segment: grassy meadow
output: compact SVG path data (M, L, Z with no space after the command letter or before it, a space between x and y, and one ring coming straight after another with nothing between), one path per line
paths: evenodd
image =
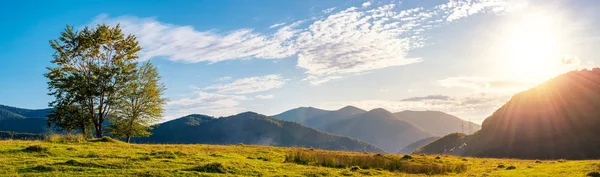
M108 139L92 142L79 142L0 140L0 176L432 176L587 176L591 172L600 171L600 160L586 160L582 161L566 160L548 160L544 161L528 160L476 158L468 158L448 156L398 155L376 154L353 152L327 151L302 148L288 148L246 145L161 145L129 144Z

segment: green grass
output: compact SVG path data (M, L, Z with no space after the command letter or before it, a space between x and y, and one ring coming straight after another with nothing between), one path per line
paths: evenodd
M577 161L573 160L531 160L472 158L445 156L432 156L412 155L408 157L401 155L374 154L354 152L346 152L244 145L144 145L97 141L76 143L68 142L24 141L5 140L0 142L0 176L285 176L427 176L427 174L435 174L439 176L586 176L600 170L600 160ZM446 169L439 171L422 171L418 169ZM401 164L395 166L389 164Z

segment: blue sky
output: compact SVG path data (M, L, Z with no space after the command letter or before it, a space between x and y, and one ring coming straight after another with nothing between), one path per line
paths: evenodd
M0 69L0 104L29 108L45 108L52 97L47 96L46 81L43 75L50 63L52 52L47 40L56 38L68 23L78 28L104 23L113 25L121 24L125 32L135 34L142 45L141 60L150 60L157 65L168 89L165 96L169 99L165 120L171 119L193 113L221 116L250 111L271 115L300 106L310 106L328 109L337 109L349 104L366 109L381 107L391 111L412 110L440 110L479 123L514 94L569 70L594 67L599 63L596 50L600 45L599 36L598 1L578 1L556 0L547 1L505 0L440 0L428 1L414 0L352 1L330 0L283 1L275 0L251 1L222 1L75 1L44 1L34 2L4 1L0 2Z

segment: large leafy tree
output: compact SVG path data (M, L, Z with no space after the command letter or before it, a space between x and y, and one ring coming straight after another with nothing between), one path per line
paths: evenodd
M119 103L114 115L110 120L111 124L109 128L112 135L117 137L126 138L126 141L129 143L132 136L138 136L143 137L151 135L149 131L152 127L152 125L161 119L163 112L163 107L166 101L165 99L161 97L166 87L160 82L160 77L156 68L150 62L146 62L140 67L134 75L132 80L126 84L128 86L123 90L122 99Z
M141 50L135 36L123 34L119 25L113 27L103 24L93 28L85 27L82 31L76 32L69 25L57 40L50 40L50 45L55 51L53 62L54 66L48 68L49 72L44 75L49 79L48 86L50 94L57 99L49 104L56 109L65 109L64 103L72 101L71 105L81 109L81 113L86 114L80 118L88 118L93 125L97 138L103 138L103 123L114 111L114 107L121 101L121 91L127 87L126 83L132 79L136 68L137 52Z

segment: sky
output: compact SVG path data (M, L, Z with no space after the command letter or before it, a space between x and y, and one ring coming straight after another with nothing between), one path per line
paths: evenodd
M234 1L230 0L211 1L205 0L191 1L32 1L26 2L9 0L0 2L0 79L0 104L33 109L46 107L53 98L47 95L47 79L43 76L50 64L53 52L48 41L57 38L68 24L80 29L86 26L93 27L99 24L120 25L125 32L136 36L141 46L140 61L151 61L158 66L162 81L168 87L165 96L169 101L165 109L165 121L191 114L226 116L248 111L269 115L274 115L293 108L310 106L334 111L349 104L364 109L384 108L390 111L415 110L429 110L442 111L479 124L514 94L532 87L557 75L571 70L596 67L600 60L596 55L600 44L600 1L590 0L569 1L565 0L360 0L289 0Z

